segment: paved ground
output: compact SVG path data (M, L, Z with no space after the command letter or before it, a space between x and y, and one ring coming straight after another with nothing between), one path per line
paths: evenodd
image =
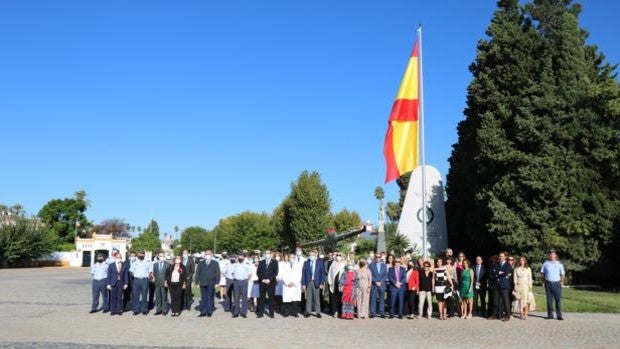
M417 347L488 348L500 346L528 348L532 347L617 348L620 335L620 315L600 314L566 314L564 322L542 319L541 314L535 314L527 321L514 319L508 323L478 319L421 320L373 319L347 321L325 317L321 319L265 318L231 319L229 314L218 310L212 318L196 318L196 312L187 312L176 318L148 315L135 317L127 313L121 317L99 313L90 315L90 281L87 269L41 268L43 269L0 269L0 348L95 348L182 347L271 348L291 347L384 348Z

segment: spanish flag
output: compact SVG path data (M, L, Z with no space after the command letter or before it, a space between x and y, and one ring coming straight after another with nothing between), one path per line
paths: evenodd
M416 41L404 75L389 117L388 126L384 147L384 154L387 166L387 170L385 182L387 183L398 178L402 175L411 171L419 165L419 153L418 144L419 130L418 121L420 108L419 107L419 91L420 85L419 72L419 41Z

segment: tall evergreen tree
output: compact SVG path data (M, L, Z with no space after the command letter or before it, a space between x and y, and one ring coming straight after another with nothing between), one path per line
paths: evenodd
M487 33L490 39L479 42L477 59L471 68L474 78L468 89L466 119L458 125L459 139L453 150L447 188L448 197L447 210L451 244L470 249L474 253L490 254L500 248L540 261L547 249L554 248L560 251L569 269L580 270L594 263L613 239L620 215L617 180L618 165L609 165L618 159L618 84L613 74L614 68L606 64L596 48L585 44L587 33L578 27L579 6L567 0L537 0L521 8L516 0L498 1L498 7Z
M319 172L313 172L303 171L295 182L291 186L291 192L287 201L287 211L288 219L286 219L288 226L285 230L290 232L296 242L306 242L321 238L323 237L330 222L330 212L331 204L327 187L322 183Z

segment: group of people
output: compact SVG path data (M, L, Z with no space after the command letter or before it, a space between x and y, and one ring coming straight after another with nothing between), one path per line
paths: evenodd
M193 302L192 283L196 283L200 288L199 317L211 317L215 310L216 289L219 287L223 309L231 313L233 318L247 317L250 310L259 318L266 315L272 318L278 313L285 317L312 316L320 318L324 312L346 320L370 318L431 318L433 314L433 295L437 303L437 318L441 320L456 316L466 320L476 316L509 321L515 312L524 320L535 306L533 291L533 274L525 257L515 258L502 251L485 264L481 256L475 257L473 265L461 251L455 258L451 249L447 249L444 257L435 259L413 259L410 252L401 256L379 253L359 258L353 253L330 252L326 256L313 249L306 257L299 247L293 253L283 254L267 250L261 255L259 250L252 255L246 252L217 260L209 249L197 261L186 251L168 262L160 252L154 261L146 260L144 251L132 256L125 262L117 250L107 260L100 254L91 269L93 277L91 314L101 310L120 316L124 310L132 310L134 315L147 314L152 307L157 315L165 315L170 311L174 318L184 310L190 310ZM554 251L550 251L549 257L540 270L547 297L548 318L553 318L554 306L557 319L562 321L561 304L561 293L565 272ZM103 298L103 306L99 308L99 297Z

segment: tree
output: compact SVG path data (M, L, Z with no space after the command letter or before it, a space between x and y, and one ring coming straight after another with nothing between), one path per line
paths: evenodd
M377 243L375 238L362 238L357 241L357 243L355 249L356 255L361 256L368 256L371 251L375 251L376 247L376 243Z
M213 230L214 237L217 239L218 250L233 251L240 251L244 249L277 249L281 244L280 237L271 224L271 217L265 213L258 213L248 211L229 217L220 220L218 224Z
M617 231L620 208L617 183L618 173L618 141L615 137L620 113L619 85L612 70L595 47L584 45L587 34L577 26L580 7L567 0L537 0L522 7L517 0L501 0L487 31L488 39L479 42L477 59L470 67L474 77L468 89L466 117L458 126L459 138L453 149L447 181L447 218L451 244L475 254L488 254L504 249L535 261L542 261L546 250L553 247L560 252L567 269L580 270L597 262Z
M333 215L333 226L336 232L343 232L354 229L359 229L362 223L361 217L355 210L351 211L346 209L342 209L342 210Z
M111 234L114 238L125 237L130 237L130 233L131 229L130 225L125 222L124 219L114 218L110 218L112 219L107 219L96 225L93 229L97 234Z
M287 206L287 219L288 227L285 228L294 238L296 242L306 242L318 239L324 236L325 232L329 225L331 204L327 187L322 183L319 172L313 172L303 171L295 182L291 186L291 192L288 199Z
M399 219L402 208L398 203L394 202L388 202L387 205L386 211L386 215L390 222L397 222Z
M53 251L56 244L56 237L53 232L45 227L38 219L28 218L23 215L15 215L1 214L0 219L0 265L5 266L9 263L13 263L27 259L33 259L49 253Z
M89 204L85 198L86 196L85 192L81 191L76 193L75 198L56 199L50 200L46 205L42 207L37 216L41 219L41 222L45 224L56 237L59 245L66 243L73 243L76 236L84 237L92 225L87 219L84 213L87 209Z
M187 228L182 231L181 236L179 240L179 244L178 249L183 250L187 249L191 253L202 251L209 249L213 249L214 234L211 232L201 227L193 226Z
M146 228L135 238L131 239L131 245L130 252L148 251L153 252L157 252L161 250L161 243L159 235L159 228L158 224L155 220L151 220Z
M389 235L386 240L387 249L393 253L397 256L401 256L404 252L410 248L410 243L407 237L400 233L395 233Z
M380 202L382 206L383 200L385 198L385 194L383 188L379 186L378 185L375 189L374 194L375 198L380 201Z

